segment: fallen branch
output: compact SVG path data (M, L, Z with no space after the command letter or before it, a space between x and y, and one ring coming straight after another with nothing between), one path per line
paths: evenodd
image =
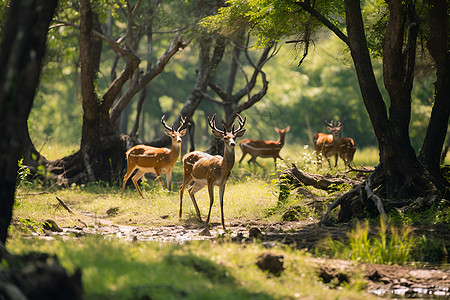
M367 169L365 166L361 165L360 166L361 168L360 169L356 168L354 168L349 164L348 163L349 170L346 171L346 173L351 172L357 172L366 173L370 173L374 171L374 169Z
M69 208L62 200L57 197L56 198L59 202L69 213L73 214L73 213Z
M334 186L345 184L352 184L353 186L359 184L360 182L349 179L344 178L326 177L322 175L314 174L310 174L301 170L297 168L295 164L292 164L292 168L286 169L283 173L284 177L291 180L293 184L298 186L305 185L312 186L316 188L324 190L328 190Z

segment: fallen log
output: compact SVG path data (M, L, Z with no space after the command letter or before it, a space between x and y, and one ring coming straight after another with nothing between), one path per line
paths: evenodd
M296 187L305 185L314 187L320 189L325 190L329 190L336 186L345 184L349 184L355 186L361 183L361 181L355 180L348 178L325 176L318 174L310 174L297 168L295 164L292 164L292 167L283 171L281 176L283 180L286 180L286 183L292 184Z

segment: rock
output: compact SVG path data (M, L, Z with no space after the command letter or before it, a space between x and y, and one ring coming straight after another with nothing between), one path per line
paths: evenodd
M119 209L121 208L118 207L113 207L111 208L106 211L106 214L110 217L117 215L119 213Z
M271 253L264 253L258 257L257 265L261 270L266 271L276 276L280 276L282 272L284 269L283 265L284 263L284 256L280 255L276 255Z
M251 227L253 228L250 228L249 233L249 238L255 238L260 239L262 237L262 233L259 228L255 227Z

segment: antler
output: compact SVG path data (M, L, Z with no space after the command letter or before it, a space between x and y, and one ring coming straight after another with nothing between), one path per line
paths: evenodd
M180 113L180 125L177 131L179 132L182 128L185 123L186 119L186 118L185 116L183 120L183 118Z
M169 130L173 132L174 131L173 126L172 124L172 127L169 127L166 123L165 119L165 115L163 115L161 119L161 122L167 130Z
M209 125L213 131L217 131L216 132L221 134L224 135L226 134L226 128L224 124L225 131L224 131L217 129L216 125L215 124L215 118L216 114L215 113L211 119L210 119L208 115L208 121Z
M234 135L243 130L243 127L246 121L246 115L243 120L242 117L238 114L236 114L238 118L239 127L238 127L235 132L234 128L234 124L233 123L232 132Z
M334 127L334 122L332 119L331 122L327 122L329 121L325 120L325 124L331 127Z

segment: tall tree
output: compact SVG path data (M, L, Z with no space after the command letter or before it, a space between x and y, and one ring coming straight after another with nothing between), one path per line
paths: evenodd
M102 33L99 12L101 7L91 7L91 1L85 0L80 0L80 24L78 25L65 21L58 20L59 24L79 28L80 36L79 40L80 62L81 68L80 75L82 104L83 108L83 120L80 150L74 154L55 161L45 162L51 172L58 175L59 183L64 184L81 183L91 181L105 181L111 184L121 179L125 166L125 154L127 147L128 137L120 134L118 130L118 121L121 113L137 93L146 87L148 83L160 73L175 54L186 46L178 30L172 31L173 38L164 52L152 64L152 50L150 46L147 56L147 69L141 76L138 68L141 61L135 51L142 36L150 36L152 28L151 23L161 1L153 1L145 7L140 0L135 3L126 2L127 14L127 26L123 36L115 40ZM112 81L107 87L103 95L99 95L97 77L100 67L103 43L107 44L124 62L123 70ZM144 24L138 26L135 19L142 9L145 16L149 7L154 8L154 14L148 14L150 19L144 19ZM135 27L141 28L139 34L135 34ZM151 45L151 38L147 41Z
M336 1L331 5L326 1L266 1L254 0L243 5L240 1L230 1L230 6L222 10L217 23L232 29L241 24L250 25L254 33L260 35L262 44L274 38L297 35L296 41L304 46L304 57L308 52L308 47L317 30L325 26L339 37L349 48L355 67L364 103L370 117L379 146L380 154L380 163L369 179L359 188L371 209L377 208L380 213L384 214L383 203L388 203L399 206L410 205L414 198L436 192L436 188L445 189L450 185L442 176L435 176L436 172L429 172L428 168L436 168L435 158L438 157L444 141L450 111L446 109L438 113L432 112L437 121L429 123L440 133L437 143L431 144L427 138L429 149L423 151L423 161L433 157L433 163L424 165L419 162L411 145L408 131L411 112L411 91L413 84L418 36L422 22L421 18L430 16L419 16L421 1L406 1L396 0L386 1L386 6L379 8L387 18L380 21L384 26L384 37L382 41L382 49L384 84L389 96L388 101L383 98L375 79L366 35L360 1L354 0ZM435 98L434 111L444 106L448 108L450 96L447 89L440 87L441 96ZM448 73L448 55L441 61L436 61L444 71L439 74L437 82L441 82L441 76ZM334 205L351 202L358 193L350 193L345 197L341 197ZM351 213L342 205L341 219L351 217ZM448 20L439 19L435 21L444 29ZM345 17L345 24L341 24L339 16ZM447 45L446 37L441 36Z
M40 74L46 47L46 39L48 28L58 1L54 0L48 1L25 0L21 1L12 1L7 14L7 19L2 31L2 42L0 46L0 85L2 92L0 96L0 215L0 242L5 243L7 236L7 229L11 220L14 200L18 161L23 152L23 141L26 135L27 119L32 105Z

